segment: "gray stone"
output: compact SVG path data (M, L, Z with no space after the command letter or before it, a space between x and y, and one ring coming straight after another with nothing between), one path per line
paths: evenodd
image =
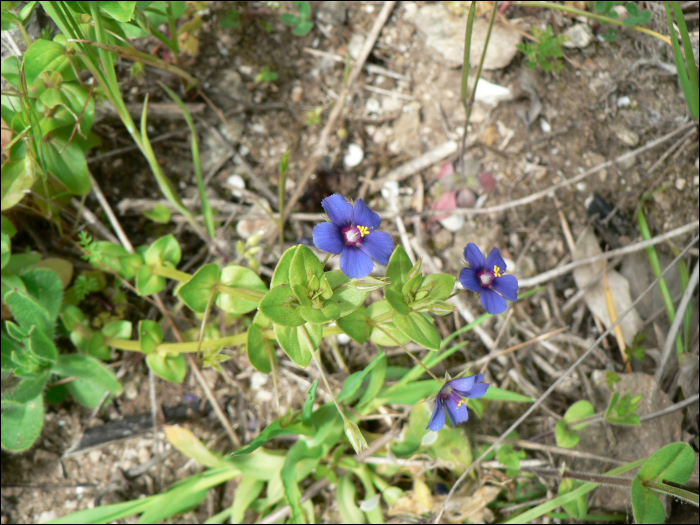
M594 37L591 30L587 24L576 24L566 29L562 34L567 38L563 45L568 48L585 48L593 41Z
M419 9L415 21L417 27L426 37L426 45L438 53L443 60L453 67L457 67L463 64L466 17L454 17L442 3L425 5ZM506 67L512 60L517 53L516 45L520 43L522 37L513 27L504 25L497 22L493 27L483 67L486 70L494 70ZM480 17L474 21L470 57L471 64L476 64L480 58L488 26L488 21Z

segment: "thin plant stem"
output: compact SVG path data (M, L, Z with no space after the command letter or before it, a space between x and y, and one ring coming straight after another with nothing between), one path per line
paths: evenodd
M411 352L402 344L397 340L387 331L378 324L370 321L371 326L373 326L377 328L381 331L395 343L399 346L420 366L430 375L441 385L444 385L444 381L440 380L426 365Z
M210 313L214 298L216 294L214 289L212 289L211 293L210 293L205 311L203 315L198 338L198 348L197 353L200 360L203 360L202 345L206 323Z
M281 405L280 400L276 369L276 365L274 353L271 346L266 338L264 338L264 342L267 350L271 365L274 391L277 404L278 416L280 419L282 416Z

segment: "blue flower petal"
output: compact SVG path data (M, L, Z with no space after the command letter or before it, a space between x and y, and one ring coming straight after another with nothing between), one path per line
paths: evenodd
M340 267L344 274L349 278L362 278L367 276L373 270L373 263L372 259L358 248L354 246L344 246L340 260Z
M480 398L484 396L489 387L489 383L478 383L473 385L473 386L467 397L472 398Z
M360 250L380 264L388 264L393 248L393 242L391 237L388 233L375 231L363 237L360 245L358 246Z
M324 222L316 225L313 230L313 242L318 249L323 251L335 254L341 254L345 246L343 235L339 228L332 223Z
M346 226L351 224L353 209L351 205L340 194L334 194L322 200L322 205L332 223L338 226Z
M505 273L506 269L506 264L500 253L499 249L494 247L489 254L486 259L485 264L485 269L489 271L494 271L494 267L497 266L500 268L500 272L501 274Z
M361 198L354 203L352 218L352 224L359 226L366 226L372 231L376 230L379 227L381 220L378 214L370 210Z
M449 385L455 390L462 395L466 396L471 389L475 382L482 381L485 377L481 374L477 374L477 375L454 379L449 381Z
M505 311L507 307L507 301L497 293L489 288L482 288L481 297L481 303L488 313L493 314L499 314Z
M477 246L473 243L468 243L465 248L464 255L465 259L469 265L469 268L477 272L482 271L484 268L485 259L482 253Z
M453 426L468 420L468 412L466 402L457 396L453 396L445 400L444 403Z
M459 275L459 280L463 287L471 291L479 293L484 289L480 286L480 281L477 275L476 271L470 268L463 268Z
M511 301L517 301L518 282L515 276L511 275L505 275L494 279L491 285L491 287L507 299Z
M427 427L427 429L436 432L443 428L445 424L445 417L444 406L438 395L438 398L436 398L434 410Z

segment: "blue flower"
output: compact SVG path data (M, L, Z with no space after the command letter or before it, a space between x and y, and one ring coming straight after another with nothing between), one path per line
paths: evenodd
M507 307L506 299L513 301L517 301L518 281L513 275L505 275L506 265L497 248L493 248L485 260L478 246L469 242L465 248L464 255L469 267L460 270L459 280L463 287L474 292L481 293L481 304L490 314L499 314L505 311Z
M387 264L393 249L393 242L389 234L376 231L380 224L381 220L378 214L370 210L360 198L353 206L349 203L340 194L335 194L323 199L322 205L331 221L315 225L313 232L313 240L316 247L321 250L334 254L340 254L340 268L348 278L362 278L368 275L373 269L373 260L381 264Z
M484 396L489 386L487 383L481 383L485 379L482 373L477 375L450 380L441 388L436 398L434 411L428 424L427 429L433 431L439 431L445 424L445 408L449 416L453 426L468 420L467 401L463 398L480 398Z

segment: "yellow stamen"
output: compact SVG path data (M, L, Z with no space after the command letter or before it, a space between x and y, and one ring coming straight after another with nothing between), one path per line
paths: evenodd
M496 265L494 265L494 277L500 277L502 276L501 271L501 269Z
M362 237L370 233L369 228L365 226L357 226L358 229Z
M466 405L467 403L466 399L460 398L459 402L457 404L457 408L458 408L462 405Z

